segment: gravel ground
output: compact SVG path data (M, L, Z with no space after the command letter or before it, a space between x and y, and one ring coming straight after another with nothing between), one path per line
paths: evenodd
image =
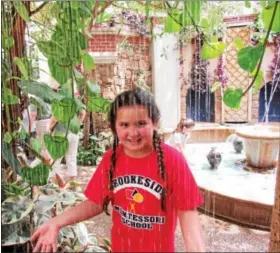
M205 242L207 252L268 252L269 232L251 229L243 227L216 219L207 215L199 214L200 219L202 226L203 235ZM109 238L110 236L111 218L104 214L102 214L94 218L85 222L90 232L94 234L97 238ZM91 177L95 169L94 167L87 167L79 166L79 174L77 179L82 185L84 187ZM178 224L175 234L175 244L176 252L184 252L184 244L179 225Z

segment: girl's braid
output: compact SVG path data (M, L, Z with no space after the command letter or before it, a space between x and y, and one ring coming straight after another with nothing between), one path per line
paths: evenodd
M114 169L116 165L116 151L118 144L118 139L116 135L114 135L113 146L113 151L111 157L111 161L109 173L109 190L111 194L113 190L113 175ZM108 207L109 203L111 200L109 196L106 196L104 200L103 207L103 211L108 215L110 215L108 211Z
M154 131L153 137L153 141L154 147L156 151L157 155L157 159L159 171L160 175L164 182L166 181L166 172L165 168L163 151L161 145L161 139L157 131ZM163 185L163 188L161 194L161 207L163 211L166 211L166 189Z

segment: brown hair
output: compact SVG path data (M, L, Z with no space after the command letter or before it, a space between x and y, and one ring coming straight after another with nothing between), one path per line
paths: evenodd
M135 88L135 89L123 92L117 96L111 105L109 112L109 119L110 125L114 135L113 147L113 151L111 157L111 161L109 173L109 188L111 192L113 190L113 186L112 182L115 168L116 164L116 152L118 144L118 139L115 128L117 109L125 106L136 105L142 105L146 107L150 118L155 125L160 119L160 112L151 94L139 88ZM164 182L166 181L166 173L164 159L164 154L161 145L161 139L157 131L154 129L153 136L153 145L155 150L157 154L157 161L158 165L159 173ZM163 189L161 193L161 207L164 212L166 209L165 201L166 195L166 190L163 185ZM106 214L109 215L108 210L108 206L111 200L108 196L106 196L103 203L103 209Z

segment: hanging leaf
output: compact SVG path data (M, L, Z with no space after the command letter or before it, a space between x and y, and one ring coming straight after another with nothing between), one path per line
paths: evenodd
M252 72L253 72L257 64L261 57L263 50L263 44L260 44L256 47L248 46L239 50L237 54L238 62L239 66L246 71L251 73Z
M184 3L184 10L182 13L180 17L181 24L184 26L194 25L198 25L199 21L200 21L201 11L201 1L187 1L185 2Z
M19 88L25 93L34 95L35 96L41 98L44 102L49 103L50 103L55 99L59 100L63 97L51 89L51 87L44 83L28 80L24 81L22 80L18 82L18 84Z
M80 132L81 122L77 116L75 114L74 118L71 119L69 127L70 131L75 134L78 134L79 130Z
M86 246L88 244L89 240L88 232L87 228L84 223L81 222L77 224L76 229L76 234L79 241L83 246Z
M238 38L234 39L233 43L235 47L235 48L240 49L244 47L244 44L240 37L236 37Z
M34 149L37 153L41 153L42 149L42 144L43 144L40 138L33 138L33 136L30 140L31 145L32 149Z
M59 158L63 157L66 153L68 149L69 145L68 141L64 136L56 135L52 136L48 134L45 134L44 137L44 142L48 151L53 159L56 160Z
M32 168L26 167L22 168L21 173L21 175L22 179L28 182L32 185L34 186L34 185L38 186L47 184L50 170L50 165L40 164Z
M1 154L2 156L9 165L12 168L16 170L17 174L20 174L21 170L20 164L16 157L14 156L11 145L8 144L3 141L1 141Z
M84 35L80 33L79 32L78 37L79 43L81 50L86 50L88 47L88 42Z
M17 222L21 220L29 214L32 210L34 206L33 201L28 197L10 197L5 200L2 204L1 214L1 218L2 224L11 224Z
M24 20L24 21L29 22L30 22L30 18L27 10L25 4L20 1L14 1L13 4L18 13Z
M224 93L223 98L224 104L233 109L239 109L240 104L243 92L241 88L233 89L235 88L227 88Z
M77 107L75 101L71 98L70 98L67 97L60 100L53 100L51 107L52 114L56 119L58 121L63 123L67 123L69 120L73 118L76 112Z
M89 71L93 70L95 67L94 61L91 55L87 53L83 55L82 58L83 64L86 70Z
M174 33L179 31L183 28L182 27L180 24L180 20L179 11L176 9L174 9L168 16L165 21L164 31L168 33Z
M213 36L210 42L204 42L203 47L202 45L201 56L203 60L206 60L216 58L220 56L224 51L226 47L226 45L224 42L220 42L218 41L216 36Z
M9 105L18 104L19 102L19 98L16 96L12 94L12 90L8 88L4 87L2 90L2 102Z
M87 110L91 112L107 112L109 108L110 102L105 99L101 96L96 94L88 94L87 101Z
M22 60L21 58L15 57L14 56L13 62L16 64L20 71L23 76L24 79L28 79L28 72L26 66Z
M11 142L13 138L10 132L6 132L4 135L4 139L3 137L4 142L9 143Z
M263 22L265 28L268 29L271 21L275 6L276 3L275 3L269 8L262 8L261 14L261 18ZM271 31L278 33L280 32L280 8L278 3L277 8L273 22L272 26Z
M14 44L14 40L13 37L9 36L6 34L1 38L2 40L2 47L7 49L11 48Z
M70 76L68 67L67 66L65 67L60 66L56 59L55 59L52 57L51 56L48 60L48 64L50 72L52 75L52 76L58 83L62 85L65 83L66 83Z

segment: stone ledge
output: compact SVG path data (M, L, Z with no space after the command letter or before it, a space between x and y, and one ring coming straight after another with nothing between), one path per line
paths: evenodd
M90 55L94 58L95 64L112 64L116 62L118 58L118 56L117 52L89 52Z

